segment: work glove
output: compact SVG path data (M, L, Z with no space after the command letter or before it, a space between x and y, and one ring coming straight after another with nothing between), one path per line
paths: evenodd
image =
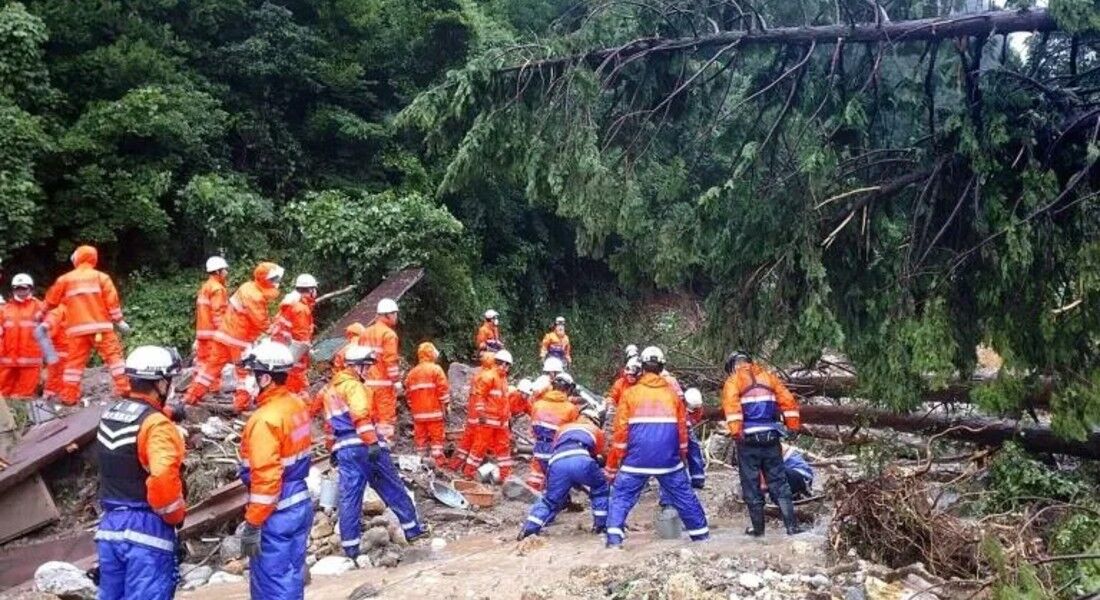
M377 459L381 453L381 446L377 443L368 445L368 457L372 462L377 460Z
M184 402L178 398L174 398L166 402L163 412L173 423L181 423L185 421L186 417L186 410Z
M261 533L260 528L246 522L240 535L241 547L241 555L252 558L256 556L260 553Z
M127 336L131 333L132 329L130 325L124 320L116 322L115 326L121 336Z

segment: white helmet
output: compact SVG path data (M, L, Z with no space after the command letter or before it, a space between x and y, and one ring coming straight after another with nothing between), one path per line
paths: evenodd
M528 378L523 378L518 382L517 386L517 390L523 395L528 396L533 392L534 386L533 382Z
M361 365L367 365L374 364L377 360L375 351L372 347L363 345L356 344L348 347L344 358L345 364L354 366Z
M628 375L636 377L641 374L642 367L641 362L636 356L630 358L625 365L624 372Z
M219 256L214 256L207 259L206 264L206 272L210 273L224 269L228 269L229 267L225 259Z
M625 356L628 360L632 358L637 357L639 353L639 349L637 345L633 344L628 344L624 350Z
M575 384L572 376L567 373L563 372L557 374L553 379L552 384L553 388L559 390L572 391Z
M288 345L268 340L260 343L247 350L241 361L242 365L246 368L256 372L273 373L282 373L289 372L296 362Z
M564 371L564 362L559 358L551 356L546 358L544 361L542 371L545 373L558 373Z
M662 350L658 347L654 346L650 346L643 350L640 356L640 360L642 364L652 364L665 365L665 358Z
M317 280L312 275L303 273L297 276L294 286L296 289L311 288L317 288L318 286Z
M555 318L555 325L565 325L566 321L564 317L563 316L559 316Z
M499 312L493 309L487 309L484 314L484 320L491 320L499 318Z
M128 355L125 361L125 372L128 378L152 381L171 378L181 373L181 361L179 353L173 348L149 345L145 345L136 348Z
M31 276L25 273L19 273L14 276L11 281L11 288L22 287L33 287L34 284Z
M267 280L274 282L280 282L283 277L285 273L285 269L279 265L275 265L267 274Z
M702 395L699 389L694 387L692 387L685 390L684 395L685 402L688 408L693 410L703 406L703 400Z
M512 365L513 363L513 358L511 354L508 350L501 350L496 352L494 356L494 361Z
M399 311L396 301L390 298L382 298L378 304L376 313L380 315L395 313Z

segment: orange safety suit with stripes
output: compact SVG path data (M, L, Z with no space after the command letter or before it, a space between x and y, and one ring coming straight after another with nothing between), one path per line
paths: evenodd
M323 410L324 417L325 445L331 452L346 446L362 444L371 445L379 442L373 420L373 400L370 390L364 387L355 372L345 367L333 374L331 380L315 395L310 413L314 415Z
M68 354L68 339L65 333L66 313L65 305L60 305L46 312L42 321L45 325L52 344L59 359L56 363L47 366L43 397L51 401L59 399L64 387L63 374Z
M490 321L485 321L479 328L475 336L475 347L479 352L486 351L497 351L504 347L503 342L500 336L498 325Z
M315 296L302 296L298 291L292 291L285 296L279 307L279 313L271 329L272 339L288 346L299 344L311 345L314 329L313 308L315 304ZM289 374L286 386L292 392L301 394L307 391L309 384L307 376L310 363L309 351L302 354Z
M550 458L553 450L553 440L563 425L576 421L580 414L579 408L571 402L564 391L551 389L531 405L530 416L534 444L533 455L534 460L529 464L531 468L526 481L534 489L541 490L545 487L547 462Z
M513 465L511 450L511 431L509 426L511 413L508 396L508 385L506 373L502 367L496 366L482 371L472 385L469 402L477 415L476 425L467 425L473 429L471 446L463 473L468 477L472 477L487 455L492 454L495 458L502 480L510 476Z
M688 451L688 435L686 423L686 408L668 381L659 374L643 373L637 383L625 392L615 414L612 437L612 445L605 467L612 476L624 465L633 472L656 474L666 473L682 467Z
M637 378L632 378L621 371L608 393L607 396L613 406L618 406L625 391L637 381Z
M378 431L386 440L393 440L396 424L396 395L395 384L400 381L399 352L399 339L393 327L380 315L364 332L359 341L360 344L372 348L377 355L377 362L368 369L364 383L373 393L375 412L375 420Z
M310 419L308 409L299 396L290 392L284 386L271 384L256 397L257 409L249 418L243 431L240 449L242 476L249 491L248 501L245 511L245 521L259 527L276 511L294 504L299 500L308 502L310 498L305 479L309 472L311 441Z
M360 322L354 322L346 327L344 332L345 344L340 347L333 355L331 362L333 372L339 371L346 366L345 359L346 353L349 346L357 342L363 334L366 328Z
M42 352L34 337L34 330L43 316L44 303L32 295L22 300L13 297L8 303L0 306L0 377L0 395L18 398L30 398L36 395L41 376Z
M186 399L189 404L197 404L211 388L226 364L239 362L242 353L270 327L269 305L278 295L278 287L267 278L278 267L274 263L262 262L254 269L253 280L242 284L230 298L221 324L215 333L209 359L199 365L197 374L187 392ZM236 389L234 393L234 408L239 412L246 410L251 400L244 386L248 371L238 366L236 370Z
M561 359L567 364L572 364L572 352L571 343L568 335L564 333L559 334L556 330L552 330L544 336L540 345L540 358L544 359L548 356L553 356Z
M435 362L438 358L438 353L433 344L423 342L418 349L419 364L409 371L405 380L405 393L413 423L415 447L420 454L429 455L438 466L443 467L445 463L443 452L445 440L446 415L449 403L450 386L446 375L441 367Z
M778 429L780 418L789 430L796 431L800 428L800 414L797 402L791 393L777 377L756 363L747 363L740 366L727 378L722 391L722 404L726 419L729 434L736 439L740 439L743 435Z
M196 301L196 326L195 359L196 365L201 365L210 359L214 343L213 339L223 319L228 306L228 291L226 285L225 276L219 273L212 273L199 289ZM220 389L221 379L220 371L208 387L212 389Z
M452 471L459 471L464 468L472 443L479 415L478 408L473 403L468 401L466 409L466 423L462 435L455 447L449 466ZM479 365L473 372L469 381L469 389L472 394L474 384L482 372L494 368L495 353L488 351L479 353Z
M123 320L119 294L109 275L97 270L98 252L93 246L79 246L73 254L74 269L58 278L44 298L48 309L62 305L66 306L65 333L68 338L68 356L63 374L62 402L72 405L79 401L83 372L94 347L108 368L113 379L116 394L125 397L131 388L126 377L122 346L113 326Z

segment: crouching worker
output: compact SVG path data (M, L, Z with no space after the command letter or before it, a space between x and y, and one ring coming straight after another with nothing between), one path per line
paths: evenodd
M185 450L182 436L165 412L175 376L180 373L180 359L175 350L154 346L141 346L132 351L125 361L125 371L131 390L128 398L115 403L102 415L96 441L99 476L99 493L103 516L95 536L99 563L99 599L104 600L140 598L144 600L173 598L178 578L176 527L184 521L186 509L180 472ZM170 414L182 420L182 405L174 405Z
M345 368L335 373L331 381L319 393L327 425L333 438L332 455L339 473L340 498L339 511L339 530L342 548L348 557L355 558L359 555L361 539L361 520L363 497L366 488L369 484L399 519L406 539L410 541L426 535L427 531L419 521L415 508L394 466L385 442L374 421L373 395L363 382L376 360L376 353L368 346L354 345L348 348L344 357Z
M530 535L538 534L568 503L570 490L576 488L586 488L590 496L593 518L593 533L605 532L610 490L602 465L602 454L604 450L603 415L594 409L586 409L578 420L562 426L556 436L548 463L546 492L533 506L517 538L521 540Z
M241 366L250 373L243 387L258 407L245 424L241 444L241 480L249 491L241 540L242 554L250 558L250 597L271 600L301 599L304 595L306 558L309 533L313 519L313 504L305 481L310 465L311 434L308 408L301 398L287 389L286 382L295 362L289 347L276 342L266 341L256 345L242 359Z
M813 469L805 459L803 455L796 447L785 444L781 444L783 460L783 464L787 482L791 492L792 499L797 500L810 497L813 485L814 473ZM762 470L760 477L762 490L767 490L773 502L778 505L779 501L777 496L772 490L768 489L765 478L765 474Z

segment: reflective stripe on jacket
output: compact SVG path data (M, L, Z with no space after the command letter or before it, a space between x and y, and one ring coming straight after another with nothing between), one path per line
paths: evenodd
M311 500L305 481L310 465L311 432L308 409L299 397L280 385L271 385L260 393L256 400L258 407L245 425L240 448L241 461L240 476L250 492L245 512L245 520L258 527L275 512Z
M111 331L114 323L123 319L119 295L113 282L109 276L95 269L98 258L98 252L91 246L80 246L73 254L75 269L58 278L48 291L45 298L46 305L50 308L64 304L67 310L66 334L70 336L79 336Z
M351 369L344 369L334 374L330 382L317 393L317 401L323 408L327 430L333 439L332 451L353 445L373 444L379 441L372 417L373 411L371 391L364 386Z
M797 430L800 426L800 418L798 405L793 396L778 378L755 363L749 363L738 368L725 382L722 393L722 403L726 418L728 429L731 435L735 436L779 429L781 420L790 430Z
M21 367L36 367L42 365L42 351L32 334L44 315L44 303L36 298L29 297L22 301L14 299L0 307L0 328L2 335L0 342L0 366Z
M405 394L413 420L419 422L444 420L444 408L449 399L449 383L446 376L441 367L432 360L422 360L418 365L410 370L405 379Z
M216 274L212 274L201 286L196 298L196 340L212 340L220 325L228 306L228 292L224 282L224 278Z
M659 375L645 372L635 385L626 390L616 412L612 438L613 444L607 463L608 470L615 473L620 467L625 472L652 475L664 474L683 468L683 459L687 452L688 442L685 407L667 381Z

